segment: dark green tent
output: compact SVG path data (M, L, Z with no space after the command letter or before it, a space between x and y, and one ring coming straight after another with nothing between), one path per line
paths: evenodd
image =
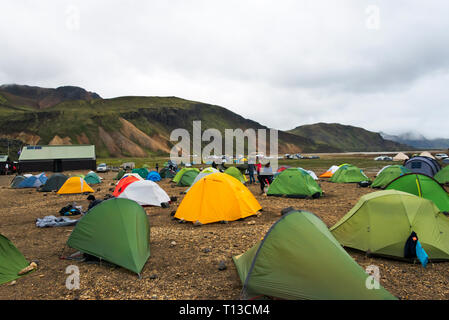
M26 177L19 175L15 177L12 181L10 185L11 188L18 188L19 184L26 179Z
M183 168L179 170L174 177L173 176L172 182L178 183L184 174L185 173L189 171L194 171L198 173L199 175L200 171L198 168Z
M290 168L284 170L277 176L269 187L267 193L268 196L283 196L303 198L310 197L316 198L322 196L322 190L316 181L304 170L297 168Z
M343 246L379 255L400 258L404 258L404 248L407 240L413 231L416 233L423 248L431 260L449 260L449 218L442 214L432 201L418 197L412 194L395 190L385 190L367 194L361 197L358 203L338 222L330 230L335 237Z
M189 170L184 172L176 186L186 187L190 187L195 179L199 174L199 172L195 170Z
M371 186L373 188L382 188L388 185L390 182L403 175L411 172L409 169L401 165L392 165L387 167L386 167L379 173L378 174L376 178L373 182Z
M93 172L89 172L84 178L85 181L90 185L95 184L99 184L101 183L101 179L97 174Z
M434 178L437 181L441 184L449 184L449 166L446 166L435 175Z
M431 177L421 174L410 173L399 177L386 186L385 190L397 190L410 193L423 198L428 199L433 201L441 211L445 212L449 212L449 197L447 193L443 187L435 180Z
M312 213L300 211L291 211L278 220L270 229L261 241L242 255L233 257L240 278L243 284L242 298L250 299L262 296L294 300L304 299L325 300L347 300L396 299L387 291L381 287L375 290L367 288L368 275L346 252L329 231L325 224Z
M134 169L133 168L132 173L136 173L140 175L143 179L146 179L147 175L148 177L149 170L145 168L137 168L139 169Z
M168 168L169 167L165 167L161 169L159 173L162 179L163 178L169 178L171 179L175 177L176 173Z
M348 164L341 166L333 175L330 179L329 181L331 182L338 183L356 183L364 181L369 181L370 179L365 175L361 169L355 166Z
M44 192L50 192L59 190L66 181L69 178L63 174L59 173L55 173L49 178L45 184L38 189L39 191Z
M17 279L21 277L17 274L23 269L30 265L23 255L14 245L9 239L0 234L0 285Z
M114 198L109 200L104 201L88 211L88 213L80 219L67 242L68 246L94 256L105 260L125 268L139 274L143 268L150 255L150 233L149 222L144 209L136 202L128 199L118 198Z
M119 180L125 175L126 171L122 169L121 169L114 178L114 180Z

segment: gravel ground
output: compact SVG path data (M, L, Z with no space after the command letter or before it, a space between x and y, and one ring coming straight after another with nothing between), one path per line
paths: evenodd
M42 229L35 227L35 219L57 214L62 207L74 201L86 209L88 204L85 195L60 196L53 193L44 194L31 190L15 190L8 187L12 176L0 176L0 233L9 238L29 261L37 260L39 265L37 271L19 279L15 284L0 285L0 299L198 299L225 299L232 300L240 298L241 284L231 257L243 253L261 239L269 228L279 217L282 209L290 206L315 213L330 227L349 211L361 196L372 191L368 188L361 188L353 184L333 184L326 181L319 181L326 195L316 200L277 198L262 196L258 185L248 186L264 208L259 216L225 224L213 224L196 227L191 224L178 224L169 214L176 209L183 197L181 193L185 188L174 187L167 179L159 184L171 196L177 196L179 200L168 208L146 208L151 228L151 255L142 272L142 279L125 269L105 263L100 265L60 259L60 257L74 251L64 246L74 227L50 228ZM379 258L367 257L362 253L349 251L350 255L363 267L373 264L379 266L382 285L399 299L449 299L449 263L430 263L426 269L417 264ZM66 267L76 265L80 271L80 290L71 291L66 288ZM115 172L100 174L105 179L102 184L94 187L98 199L109 193ZM227 267L224 271L218 271L219 261L224 261Z

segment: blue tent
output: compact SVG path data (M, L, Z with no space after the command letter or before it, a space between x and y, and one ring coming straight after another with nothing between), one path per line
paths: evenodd
M47 182L48 179L44 173L41 174L36 176L32 176L27 178L20 183L17 188L35 188L39 187L43 185Z
M155 171L152 171L148 173L146 180L149 180L155 182L161 181L161 177L159 173Z
M441 170L441 167L437 161L431 158L422 156L418 156L410 159L405 162L404 166L410 170L414 173L417 173L426 175L432 177L439 171Z

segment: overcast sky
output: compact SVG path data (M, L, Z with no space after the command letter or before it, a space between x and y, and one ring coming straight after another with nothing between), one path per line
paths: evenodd
M291 129L299 125L320 122L337 122L395 134L416 130L429 137L449 137L446 124L449 116L449 1L395 0L376 1L352 0L283 0L279 1L251 0L151 0L145 1L79 0L2 0L0 6L0 84L12 83L52 87L75 85L97 93L106 98L128 95L157 96L172 96L219 105L273 128Z

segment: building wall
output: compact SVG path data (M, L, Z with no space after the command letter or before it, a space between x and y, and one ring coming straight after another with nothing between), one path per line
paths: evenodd
M21 173L32 172L45 172L47 171L54 172L55 168L56 168L55 163L58 160L32 160L28 161L19 161L19 169ZM90 159L67 159L63 160L59 160L61 164L61 171L88 170L96 170L96 160Z

